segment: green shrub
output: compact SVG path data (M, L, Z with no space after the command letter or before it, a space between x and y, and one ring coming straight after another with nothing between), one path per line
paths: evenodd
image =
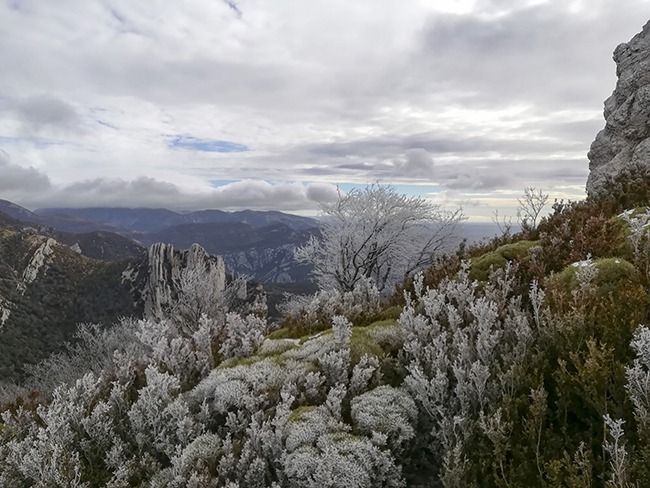
M507 262L515 260L524 260L527 256L530 249L540 243L537 241L528 241L524 240L500 246L495 250L477 258L472 261L470 269L470 280L487 281L491 271L496 269L505 267Z

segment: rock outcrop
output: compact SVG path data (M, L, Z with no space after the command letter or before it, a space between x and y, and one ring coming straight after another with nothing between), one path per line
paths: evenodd
M158 243L152 245L149 249L148 261L149 275L144 293L144 309L146 317L157 320L167 317L176 306L180 297L184 283L193 283L195 287L203 287L215 296L224 293L226 281L225 266L220 256L210 256L199 244L194 244L187 250L180 250L174 251L173 245Z
M614 92L605 102L604 110L605 128L599 132L588 153L590 172L587 183L587 191L590 196L596 196L604 190L603 186L607 179L628 168L643 164L650 169L650 22L648 22L640 33L633 37L630 42L619 45L614 52L614 59L616 63L618 80Z

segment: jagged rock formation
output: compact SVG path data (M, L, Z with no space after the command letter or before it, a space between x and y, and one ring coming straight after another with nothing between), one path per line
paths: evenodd
M604 112L606 123L605 128L598 133L588 154L590 171L587 183L587 191L590 196L595 196L603 191L603 186L607 179L627 168L639 165L650 166L650 22L648 22L640 33L633 37L630 42L621 44L614 50L614 60L617 65L617 85L612 95L605 101Z
M316 229L306 230L294 230L279 222L259 229L240 222L225 223L187 224L168 228L160 232L141 237L142 242L165 242L181 249L188 249L192 243L199 243L209 254L222 256L228 272L235 275L243 275L260 282L285 282L307 281L312 267L296 262L293 251L296 247L305 244L311 236L317 233Z
M149 247L148 262L149 274L143 295L145 316L157 320L169 316L170 310L174 309L179 300L179 296L182 291L184 282L193 281L209 290L212 296L219 296L225 289L226 279L225 266L220 256L210 256L199 244L194 244L187 250L174 251L173 245L158 243Z

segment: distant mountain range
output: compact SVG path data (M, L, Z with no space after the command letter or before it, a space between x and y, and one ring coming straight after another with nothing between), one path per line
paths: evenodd
M316 219L283 213L278 211L256 211L248 210L232 212L227 212L219 210L204 210L182 214L165 209L131 208L45 208L36 210L34 213L44 218L52 217L66 221L72 216L141 232L158 232L170 227L186 224L243 223L255 228L260 228L279 223L295 230L306 230L319 226Z
M158 242L174 245L178 249L187 249L194 243L198 243L212 255L221 255L229 273L245 275L260 282L274 282L285 283L307 281L309 277L310 267L298 264L293 257L293 250L318 233L318 220L274 211L252 211L226 212L218 210L206 210L182 214L165 209L91 208L74 209L68 208L47 208L32 212L11 202L0 200L0 212L5 213L4 220L13 219L6 228L17 231L31 226L35 233L51 237L90 257L116 260L132 257L143 252L145 247Z

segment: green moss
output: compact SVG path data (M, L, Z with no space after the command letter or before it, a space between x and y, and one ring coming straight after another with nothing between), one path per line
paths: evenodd
M288 422L295 422L295 423L303 421L302 417L307 413L313 411L318 407L315 406L302 406L292 411L288 418Z
M242 358L233 358L225 361L220 364L219 368L227 369L232 368L239 366L249 366L258 362L263 361L267 357L258 355Z
M291 334L291 330L288 328L284 327L284 328L279 329L272 332L265 337L268 339L276 340L280 339L293 338Z
M497 249L472 260L469 277L472 280L487 281L491 270L505 267L508 261L516 259L522 259L526 258L530 248L539 245L539 241L526 241L524 240L498 247Z
M384 351L381 347L369 334L367 328L352 328L352 332L350 340L350 355L352 364L357 364L364 354L368 354L370 356L382 357L384 355Z
M603 284L607 282L617 281L625 278L630 279L634 278L636 275L636 269L631 263L621 258L609 258L597 260L594 264L599 271L595 281L599 284Z
M374 322L367 327L367 329L374 329L390 327L399 326L398 322L397 322L396 318L394 319L388 319Z
M472 261L469 277L472 280L487 281L491 270L504 267L506 266L507 260L502 256L496 252L490 252Z
M509 261L518 258L524 258L527 254L530 248L539 245L539 241L530 241L524 240L513 243L504 245L499 247L495 252L499 253L503 257Z
M598 296L605 296L610 293L617 294L620 292L620 285L622 280L627 280L636 281L638 278L638 274L634 266L629 262L622 258L605 258L593 261L593 265L598 271L593 282L598 288ZM571 291L578 286L576 275L579 267L571 265L569 265L554 278L560 280L564 287Z
M401 314L403 310L403 307L397 306L387 308L380 314L386 318L386 320L393 319L398 319Z

